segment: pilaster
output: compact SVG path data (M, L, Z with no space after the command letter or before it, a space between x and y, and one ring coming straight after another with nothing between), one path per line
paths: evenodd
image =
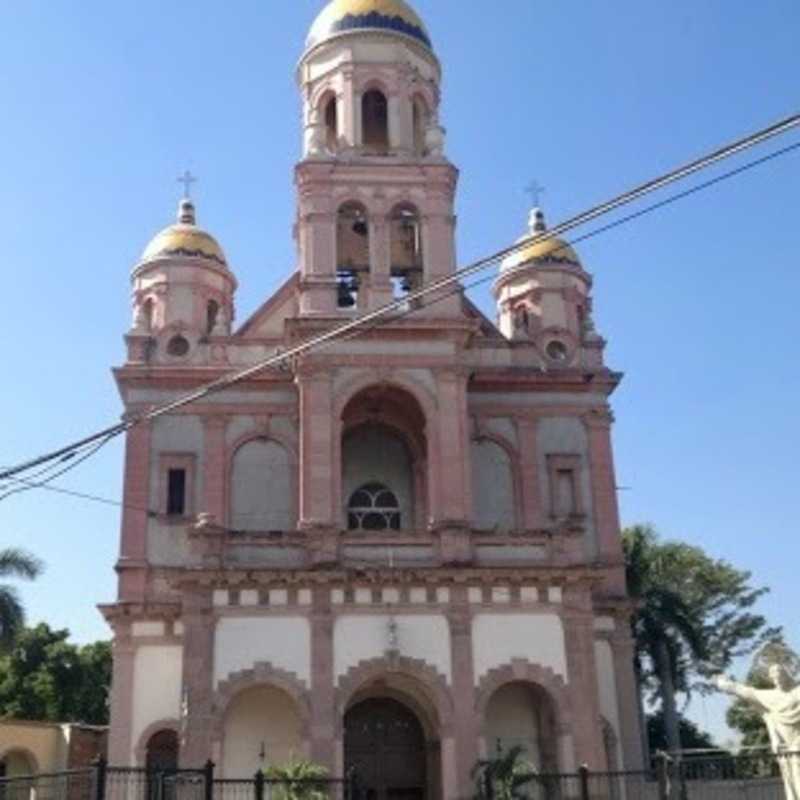
M211 757L211 737L213 718L213 678L214 622L210 590L202 587L184 590L183 605L184 644L182 668L183 704L183 713L181 735L180 766L188 768L200 767Z
M300 480L299 527L308 530L335 527L333 488L333 471L339 469L339 465L332 462L333 415L331 377L328 373L305 372L301 369L296 379L299 390L300 416Z
M144 598L146 588L147 542L150 499L150 464L151 426L149 422L140 422L129 429L126 436L122 523L120 558L118 563L119 583L118 594L120 600L135 600Z
M517 425L520 447L520 465L522 489L523 529L528 530L536 530L544 527L544 520L541 488L539 474L538 443L537 439L538 427L538 419L522 418L517 420Z
M202 510L211 515L212 520L223 527L227 522L226 503L226 432L229 418L221 415L203 417L204 429L204 441L203 460L204 478L203 482L204 494Z
M108 759L111 764L122 766L136 766L133 761L132 724L133 720L134 668L135 650L131 637L131 623L127 621L119 621L114 624L114 638L112 646L112 678L110 694L110 721L108 747Z
M616 594L625 595L625 585L617 493L610 432L613 416L606 410L591 411L583 417L588 435L590 471L598 555L602 561L614 567L607 578L606 589Z
M639 691L636 680L633 663L634 655L634 641L630 635L628 615L621 615L616 618L616 628L609 639L612 653L617 694L620 731L620 744L625 770L639 770L645 767L644 758L640 711L638 703Z
M469 797L473 790L471 772L478 758L479 723L475 706L475 686L472 641L472 618L467 599L467 587L459 586L451 588L451 606L447 614L450 632L454 710L454 728L457 732L455 760L455 785L447 786L447 772L443 770L445 797Z
M573 733L576 760L578 764L587 764L592 771L603 771L607 769L599 709L597 670L595 658L593 616L588 590L570 588L565 595L565 610L562 617L565 638L568 673L568 684L573 712Z
M311 695L313 699L311 706L310 734L311 740L311 758L328 769L330 774L336 774L336 753L337 755L334 659L333 632L333 619L330 603L330 591L325 587L314 588L313 606L311 616Z

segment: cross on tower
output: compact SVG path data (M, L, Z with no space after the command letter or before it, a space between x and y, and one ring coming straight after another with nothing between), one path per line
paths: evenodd
M532 205L535 207L539 207L540 203L541 195L545 193L546 191L545 187L538 183L538 181L534 180L525 188L525 192L531 195Z
M177 182L182 183L184 187L184 199L190 199L191 184L197 181L197 178L191 174L190 170L185 170L184 174L177 178Z

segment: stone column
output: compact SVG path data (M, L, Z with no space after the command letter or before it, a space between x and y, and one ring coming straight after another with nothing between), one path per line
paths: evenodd
M451 275L455 270L456 262L454 230L456 219L453 213L453 197L451 188L443 180L440 184L430 185L422 213L422 229L424 276L424 282L429 283L437 279ZM435 317L446 317L461 314L461 296L455 293L431 305L432 300L445 295L452 291L452 287L448 286L424 299L420 314ZM435 176L429 175L429 181Z
M163 499L150 497L150 477L151 424L147 422L142 422L129 429L126 435L122 522L120 559L118 563L119 583L118 595L120 600L130 601L144 599L146 586L148 510L151 506L158 511L163 511Z
M305 371L301 368L296 379L299 390L300 414L300 483L299 490L300 498L299 509L301 529L311 530L334 527L334 515L332 447L333 421L331 376L326 373Z
M127 621L113 621L114 637L112 648L113 661L110 697L110 721L108 747L108 762L115 766L138 766L134 763L132 735L135 649L131 637L131 623Z
M609 638L613 659L620 728L620 744L625 770L639 770L645 767L644 759L643 740L639 703L639 688L636 682L633 662L634 656L634 641L630 634L629 621L626 614L615 617L616 629Z
M625 584L616 482L610 434L610 429L613 418L609 411L599 409L584 416L589 442L589 460L598 555L602 562L609 564L612 568L607 579L606 589L622 596L625 592Z
M533 418L522 418L517 420L520 448L520 458L522 493L522 506L523 512L522 527L526 530L536 530L544 527L544 513L539 473L538 445L537 438L538 420Z
M341 73L342 87L339 104L337 110L340 115L339 123L340 133L350 148L359 146L361 142L360 129L360 112L357 119L356 105L360 107L360 97L356 97L354 82L354 75L352 69L343 69Z
M434 529L439 531L441 542L441 555L444 563L466 563L472 560L470 528L472 512L471 481L471 468L469 446L470 438L466 391L467 373L458 369L445 369L437 372L438 418L438 446L430 449L429 469L434 470L438 477L438 497L432 498L431 511Z
M212 756L211 748L212 728L214 722L213 695L214 621L210 589L201 586L184 590L182 620L184 625L182 674L184 717L182 721L180 760L181 768L199 768Z
M311 697L310 750L312 760L325 766L332 775L342 774L337 770L337 743L336 738L337 726L335 700L334 649L333 642L333 618L330 602L330 589L325 586L314 588L313 604L310 618L311 628Z
M226 441L227 417L220 415L203 417L204 427L204 441L203 458L204 478L203 482L204 494L202 505L200 510L210 514L218 525L223 526L227 525L226 494Z
M390 247L391 228L387 219L385 204L374 209L370 216L369 232L370 268L367 290L367 299L366 308L371 310L390 302L393 298L393 290L390 273L391 268Z
M479 756L478 747L479 725L475 707L475 681L472 642L472 617L467 600L467 587L460 586L451 588L451 606L447 614L451 638L452 690L455 705L452 734L455 740L455 782L448 786L448 771L443 763L444 793L445 798L470 797L473 787L470 773ZM442 754L444 759L446 750L443 745Z
M562 615L566 647L568 678L567 686L571 699L575 755L577 764L586 763L592 771L606 771L606 763L599 704L597 671L595 662L593 617L589 589L570 588L565 591L565 609Z

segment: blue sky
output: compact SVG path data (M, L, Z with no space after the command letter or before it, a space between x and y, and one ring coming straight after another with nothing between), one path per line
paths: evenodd
M292 168L300 150L299 103L293 71L319 0L125 2L30 0L0 5L0 225L5 333L0 464L13 463L115 420L121 409L109 368L123 360L122 336L129 321L129 271L150 236L172 220L180 189L174 177L188 166L201 177L196 189L199 221L219 238L239 279L238 318L242 322L294 267ZM614 399L616 456L624 522L653 521L665 536L685 539L752 571L754 583L772 589L759 607L800 648L797 516L794 504L798 483L797 354L800 153L795 153L579 247L594 278L597 325L609 341L608 362L627 375ZM680 0L668 3L508 0L494 13L458 0L416 0L445 69L443 121L449 131L448 155L460 168L458 244L460 265L505 246L524 230L528 201L523 189L534 178L547 187L543 205L554 222L713 147L799 110L797 47L800 7L795 0L766 0L760 3ZM119 510L39 491L0 501L0 543L27 547L46 560L46 574L22 592L32 619L70 628L80 641L108 635L94 603L114 599ZM117 441L64 480L63 485L113 498L120 495L122 447ZM718 728L721 704L710 700L692 707L697 721ZM491 314L493 305L485 286L474 297Z

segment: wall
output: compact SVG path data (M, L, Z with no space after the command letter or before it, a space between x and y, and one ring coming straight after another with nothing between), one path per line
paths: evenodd
M484 439L471 442L472 487L473 503L473 523L478 529L487 530L509 531L516 527L514 482L511 461L505 450L493 441Z
M477 613L474 618L472 642L475 682L479 682L489 670L509 663L515 659L527 659L532 663L551 668L557 674L567 679L567 670L563 626L558 616L554 614L512 614Z
M134 750L146 728L156 722L165 719L177 719L180 715L182 677L182 662L183 650L181 645L139 645L136 650L134 658L133 693L133 705L131 741ZM134 753L131 752L131 763L135 763Z
M20 774L25 764L25 758L19 758L23 754L36 772L58 771L66 767L67 754L65 729L61 724L10 720L2 720L0 724L0 760L4 760L7 755L13 756L7 762L8 775Z
M252 668L257 662L269 662L272 666L294 674L301 681L310 682L311 657L310 628L308 620L301 616L242 617L226 616L219 620L216 630L214 660L214 685L227 678L231 673Z

